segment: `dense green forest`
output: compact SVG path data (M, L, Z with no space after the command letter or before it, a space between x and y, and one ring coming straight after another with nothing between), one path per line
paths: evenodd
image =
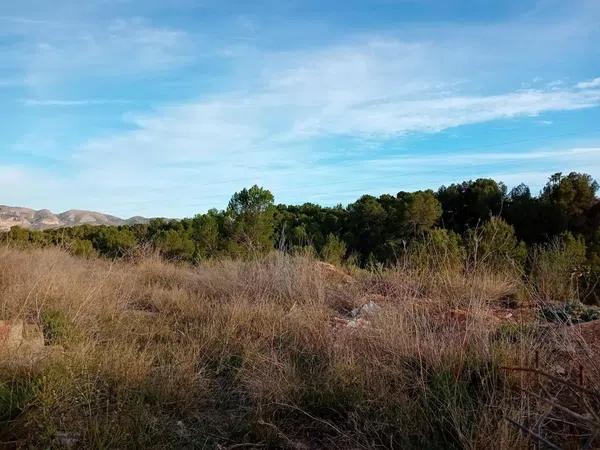
M273 194L257 185L234 194L225 210L214 210L181 220L154 219L150 223L115 227L91 226L35 231L14 227L3 238L19 245L63 245L75 254L83 256L100 255L113 258L130 255L141 249L159 251L165 258L193 262L209 258L228 257L249 257L263 254L275 248L288 252L310 251L328 261L336 263L346 261L360 266L394 264L407 255L432 254L420 251L425 246L444 256L444 261L453 260L460 264L473 265L480 259L532 270L527 264L529 254L559 247L569 254L573 272L592 280L600 271L600 201L597 196L598 184L590 175L577 173L564 174L556 173L550 177L546 185L538 195L533 195L528 187L522 184L509 191L503 183L488 179L479 179L441 187L436 191L399 192L395 195L384 194L378 197L365 195L347 206L324 207L309 203L301 205L275 205Z

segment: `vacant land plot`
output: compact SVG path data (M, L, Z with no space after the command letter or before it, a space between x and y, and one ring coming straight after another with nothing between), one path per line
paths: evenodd
M528 448L534 441L575 448L585 445L598 431L598 388L600 377L597 322L571 323L594 318L592 309L575 316L562 305L541 305L535 286L516 272L480 269L469 271L439 265L425 268L408 263L386 270L343 269L306 257L273 253L259 260L206 262L195 267L166 263L153 256L115 262L103 259L79 259L57 249L23 250L0 248L0 331L0 443L6 447L137 448L503 448Z

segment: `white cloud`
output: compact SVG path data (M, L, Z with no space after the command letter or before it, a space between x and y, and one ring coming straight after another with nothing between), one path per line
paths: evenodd
M153 208L167 208L162 214L176 215L168 209L172 203L169 198L179 198L182 192L195 199L189 205L176 203L174 207L192 212L214 206L223 206L231 193L242 187L256 183L272 188L281 201L323 201L327 203L350 200L358 194L371 191L375 185L378 192L414 188L433 187L446 182L497 173L498 163L518 165L513 175L531 167L547 167L547 174L557 170L580 170L600 174L600 149L506 154L467 154L458 156L438 153L427 158L411 157L381 159L377 165L354 159L345 162L340 150L334 163L321 162L318 139L327 135L328 130L322 126L317 129L322 134L294 140L287 133L296 116L290 118L285 103L275 104L272 97L258 99L214 101L165 110L155 116L136 119L138 129L109 138L90 141L78 154L78 161L85 169L79 174L82 178L94 180L115 192L113 202L119 206L119 192L127 192L144 212ZM381 139L396 131L393 123L400 123L403 131L430 131L460 124L522 114L533 114L559 106L555 98L546 99L542 91L515 106L507 113L504 105L522 94L511 94L491 100L483 98L442 101L442 113L425 108L414 111L421 119L416 122L396 121L396 116L381 114L382 123L367 120L372 109L365 110L365 123L358 122L359 112L354 112L357 128L343 128L348 133L369 133L371 140L378 132ZM560 107L573 108L588 104L588 97L582 100L565 95L567 102ZM393 181L389 186L382 185L383 180ZM283 118L283 124L272 124Z
M432 188L462 180L489 177L506 183L510 187L525 181L535 193L544 184L551 173L577 171L595 174L600 173L600 147L568 147L563 149L480 153L470 152L452 156L437 153L426 156L391 156L365 162L358 160L341 161L331 165L314 165L301 158L282 165L276 171L272 167L264 167L251 160L243 160L238 155L227 157L215 167L215 159L204 164L143 167L137 170L130 167L114 168L109 159L105 165L97 164L63 177L41 170L13 167L0 167L0 187L5 193L5 202L37 208L49 207L57 211L71 208L94 209L124 217L137 214L173 217L194 214L212 207L225 207L228 199L234 191L255 182L271 189L279 202L299 202L310 201L324 204L349 203L365 193L377 195L405 190Z
M19 59L24 67L25 81L30 88L38 88L78 78L116 76L120 77L142 73L170 70L188 63L195 57L191 38L189 34L183 31L164 27L155 27L141 19L118 19L104 25L96 23L70 24L42 29L38 32L27 28L20 31L28 36L27 41L21 45Z
M263 77L259 86L252 91L225 93L186 104L161 108L152 113L129 115L128 120L136 129L104 139L92 140L80 149L77 156L83 160L105 159L110 155L119 155L119 163L130 161L149 165L188 161L198 162L215 161L234 155L247 159L304 157L301 150L315 141L333 136L383 140L412 133L432 133L459 126L526 116L537 116L545 112L581 109L600 105L600 89L575 89L569 86L510 91L493 95L469 94L468 86L437 76L438 68L426 60L427 49L420 45L378 40L351 47L341 47L293 58L279 55L265 65L270 69Z
M524 164L555 159L567 163L582 160L575 152L566 159L558 154L501 157L496 155L458 157L449 163L447 154L421 160L417 157L383 161L371 178L355 159L345 165L342 148L333 149L334 165L321 161L327 155L320 141L340 137L363 140L366 147L408 134L433 133L459 126L520 117L537 116L546 112L582 109L600 105L600 90L563 85L485 95L458 79L446 78L442 63L432 63L430 55L437 50L428 45L378 39L351 46L340 46L312 52L263 55L265 72L252 90L232 91L183 104L159 108L150 113L129 114L126 118L130 130L91 140L79 148L74 156L81 180L91 179L106 192L128 192L142 210L180 192L189 192L198 197L192 204L199 208L223 205L234 190L255 183L265 185L287 198L298 196L308 200L314 195L322 200L334 198L336 182L343 186L352 185L339 200L348 200L349 193L381 184L381 176L394 167L407 170L412 179L429 179L435 187L437 179L430 172L434 169L460 179L458 164L494 171L490 163L503 161ZM597 158L598 154L585 153L587 160ZM320 190L327 190L327 195L318 195ZM160 214L175 215L167 210Z
M571 110L592 107L600 104L600 90L596 91L574 92L570 90L555 91L537 90L527 90L489 96L476 96L456 95L444 97L436 96L421 100L385 100L379 103L367 105L351 105L332 112L322 110L318 117L311 117L300 123L297 129L308 135L329 133L371 135L386 137L396 136L412 132L436 132L453 127L521 116L536 116L544 112Z
M590 80L577 83L576 87L581 89L600 88L600 77Z
M446 166L449 164L462 166L487 164L492 165L502 162L523 162L546 161L558 162L575 161L588 161L598 158L600 161L600 147L576 147L557 150L514 151L496 152L476 152L454 153L450 161L442 159L436 154L425 156L414 156L408 155L397 157L390 157L379 159L368 160L364 162L366 166L375 168L382 171L393 171L399 168L418 167ZM595 165L600 166L600 163Z
M590 30L598 25L590 19L591 25L570 20L549 26L540 22L506 23L465 26L435 24L435 28L404 29L393 35L343 36L334 44L326 40L317 48L293 51L262 51L232 37L230 45L214 46L213 54L228 54L231 87L215 82L216 93L145 111L130 111L112 134L106 133L72 149L57 150L60 139L48 146L48 133L37 133L21 145L28 148L49 146L42 154L58 153L68 167L69 177L54 176L55 183L42 183L29 176L32 191L49 199L60 198L65 207L93 208L121 215L141 214L175 216L225 204L231 192L255 182L273 189L279 200L348 201L365 192L381 192L433 186L465 178L498 174L499 162L515 168L511 176L553 171L559 161L563 170L584 170L600 174L597 151L568 150L552 152L465 154L449 157L450 148L429 157L418 155L382 159L376 150L389 140L497 120L543 115L547 112L590 108L600 105L600 86L593 81L536 83L533 89L515 89L523 79L531 80L546 63L563 59L575 49L589 45ZM37 31L27 24L27 45L22 56L28 87L24 103L29 106L85 106L120 101L101 98L63 98L67 91L55 88L69 86L70 81L144 76L143 90L152 88L149 79L159 71L172 71L199 60L204 48L191 33L159 26L141 19L63 26L58 34ZM197 73L217 73L199 63L185 80L192 87ZM543 80L574 79L567 72L547 70ZM355 148L345 148L344 139L360 140L362 156L351 155ZM44 205L58 210L63 206Z

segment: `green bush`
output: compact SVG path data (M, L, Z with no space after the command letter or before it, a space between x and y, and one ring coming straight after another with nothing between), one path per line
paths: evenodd
M408 260L411 265L424 269L434 267L438 269L444 268L459 269L463 267L466 253L459 235L452 231L444 229L434 228L422 234L420 238L411 241L408 247Z
M129 252L137 245L137 240L134 233L130 230L126 228L108 227L96 227L91 233L92 235L91 240L93 243L95 249L102 255L113 258L125 256Z
M267 253L273 249L274 219L275 207L273 206L274 198L271 192L255 185L248 189L244 189L234 194L229 202L226 214L226 221L227 235L229 239L228 250L233 256L251 257Z
M0 422L8 421L14 419L20 414L35 400L40 388L39 381L26 378L17 378L10 381L0 382Z
M347 247L345 243L339 238L332 234L329 234L325 244L321 250L321 257L327 262L334 264L340 264L344 258L347 251Z
M595 307L587 306L580 303L565 303L567 304L549 305L544 305L540 311L541 317L550 322L569 323L574 323L572 324L587 322L600 319L600 309Z
M427 418L430 429L428 448L450 448L461 449L468 443L470 435L477 431L478 418L484 411L492 395L502 383L500 372L493 362L475 359L468 359L460 369L445 367L430 370L426 381L425 392L422 398L423 406L423 412Z
M91 241L86 239L75 239L71 244L69 249L70 253L76 256L87 258L91 258L97 255L96 250L95 250Z
M502 219L498 217L493 217L480 227L473 229L467 231L466 240L469 257L473 267L477 267L482 264L489 267L499 270L506 268L522 268L527 258L527 250L525 244L517 239L513 226L508 224Z
M586 246L582 237L574 237L571 233L565 233L547 244L539 245L533 247L530 254L530 277L536 294L539 300L546 302L554 302L569 303L579 300L579 277L585 273L586 251Z
M162 231L155 240L155 245L164 256L170 259L185 260L190 260L193 258L195 251L195 244L183 231L179 232L175 230L169 230L165 231Z

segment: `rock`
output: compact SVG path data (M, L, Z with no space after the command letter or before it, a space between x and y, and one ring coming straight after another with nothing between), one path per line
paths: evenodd
M361 318L348 319L336 317L334 320L334 327L337 329L349 328L353 329L369 327L372 324L368 320Z
M383 308L376 303L371 300L367 303L359 307L352 310L350 314L353 317L357 318L355 317L371 316L379 312Z
M556 375L561 376L561 377L566 375L567 374L567 370L562 366L558 364L554 364L556 365L552 366L551 371Z
M286 443L286 447L291 450L311 450L313 447L307 443L299 440L288 440Z
M362 318L356 318L358 319L350 320L348 321L347 326L349 328L362 328L369 327L371 323L367 320Z
M175 432L180 438L185 439L189 438L190 434L189 430L187 428L184 423L180 420L178 420L175 425L176 425L176 429Z
M335 328L341 328L346 327L349 321L349 319L342 318L338 317L334 317L332 321Z
M76 433L62 432L58 432L56 435L56 439L61 446L65 448L75 448L80 440L80 435Z

